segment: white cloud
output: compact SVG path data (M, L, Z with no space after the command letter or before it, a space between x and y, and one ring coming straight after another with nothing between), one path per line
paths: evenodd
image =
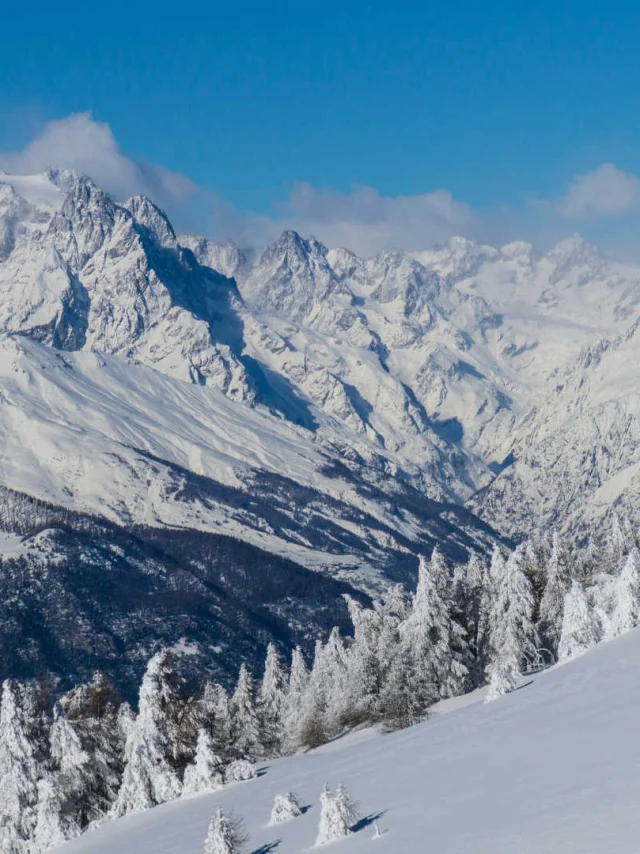
M631 212L640 207L640 180L634 175L618 169L611 163L604 163L594 171L575 177L566 194L560 201L557 210L562 217L570 219L592 219L616 216Z
M358 187L348 194L332 190L319 190L306 183L297 184L287 201L277 207L274 216L241 215L233 214L223 206L218 207L214 221L214 230L217 237L230 236L242 245L260 245L277 238L284 229L292 228L306 235L311 234L331 247L347 247L361 255L371 255L383 248L394 248L407 250L424 248L453 236L467 232L474 226L474 215L466 204L456 201L447 190L439 190L426 194L411 196L384 197L371 187Z
M198 189L188 178L157 165L136 162L123 154L108 124L94 121L89 113L80 113L47 123L41 131L22 151L0 154L0 168L15 174L30 174L44 171L52 166L73 169L92 178L95 183L118 199L123 200L134 194L147 194L163 206L170 208L173 203L180 202L197 194Z

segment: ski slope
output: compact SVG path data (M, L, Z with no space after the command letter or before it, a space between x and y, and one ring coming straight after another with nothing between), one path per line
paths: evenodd
M331 847L332 851L402 854L429 852L440 854L629 854L638 850L640 765L637 734L640 694L640 629L599 647L574 662L539 675L512 694L490 704L482 703L482 691L467 698L469 705L457 701L427 722L402 732L368 739L353 736L311 755L302 755L270 763L261 778L215 793L173 803L110 823L56 850L68 854L199 854L213 810L220 806L243 817L250 834L248 853L298 854L313 847L319 818L318 799L324 782L345 784L359 803L363 817L378 815L383 837L374 840L371 823ZM302 818L274 827L267 826L274 794L293 789L310 808Z

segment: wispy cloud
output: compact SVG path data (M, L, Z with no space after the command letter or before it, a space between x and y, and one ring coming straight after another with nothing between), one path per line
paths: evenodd
M575 177L566 194L558 204L558 214L567 219L597 219L603 217L614 217L633 212L640 208L640 180L634 175L619 169L611 163L605 163L593 171Z
M444 240L451 236L469 231L474 219L473 213L467 205L454 199L449 191L441 190L426 194L413 196L384 197L371 187L359 187L348 193L331 190L319 190L306 183L296 185L286 202L279 204L273 216L239 215L220 209L217 213L213 230L220 236L230 229L240 243L264 243L275 238L286 228L293 228L304 234L311 234L331 247L347 247L362 255L371 255L382 248L419 249Z
M94 121L89 113L80 113L47 123L28 145L20 151L0 154L0 169L17 174L28 174L41 172L51 167L62 167L72 169L91 177L96 184L118 199L125 199L134 194L147 194L165 207L191 197L199 192L195 184L183 175L168 170L161 166L132 160L123 153L108 124Z
M579 223L589 239L608 244L619 254L629 254L627 243L637 244L622 233L634 227L640 217L640 179L608 162L572 179L565 195L559 198L526 202L514 207L497 207L481 214L443 188L419 195L383 196L375 188L359 186L347 192L316 188L305 182L297 183L285 201L274 201L271 213L263 215L237 210L225 200L197 186L187 177L158 165L136 160L124 154L108 124L95 121L89 113L78 113L46 124L21 151L0 153L0 169L25 174L62 166L90 176L95 183L120 200L137 193L146 194L167 210L178 229L198 231L222 241L231 238L242 246L261 246L277 238L284 229L293 228L306 236L313 235L331 247L345 246L366 257L386 248L412 250L426 248L456 235L497 243L515 239L528 239L546 246L568 235Z

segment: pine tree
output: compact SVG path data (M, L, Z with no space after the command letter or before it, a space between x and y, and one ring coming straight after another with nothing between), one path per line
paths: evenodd
M614 588L614 608L608 628L608 637L613 638L628 631L636 626L640 620L640 554L634 546L629 553L616 580Z
M254 684L246 666L242 664L240 668L238 681L230 703L232 718L233 745L236 752L241 758L256 759L264 753L261 742L260 724L255 702Z
M283 823L298 817L302 815L302 809L296 795L291 792L287 792L275 796L270 818L270 824L273 825Z
M286 675L283 668L275 645L271 642L268 646L263 679L261 683L259 694L259 708L262 727L262 742L266 747L268 755L278 755L281 751L284 739L284 720L288 685Z
M182 796L189 796L220 788L224 784L223 763L219 756L215 753L211 737L206 730L200 729L198 733L195 761L185 769L182 790Z
M199 714L200 728L206 728L211 738L215 751L225 762L234 757L233 743L232 720L229 697L224 687L217 683L213 683L207 680L204 685L200 702L200 710Z
M452 620L451 588L448 571L440 552L435 548L431 561L420 558L418 584L412 602L411 612L402 627L402 641L412 657L412 683L424 711L439 698L450 696L458 692L464 683L468 671L464 663L465 651L464 629Z
M320 816L318 832L316 840L316 846L321 846L333 842L350 835L350 828L346 818L344 810L338 805L336 796L325 783L323 791L320 797Z
M36 823L33 835L33 851L38 852L45 851L52 847L59 845L65 841L80 835L81 829L70 812L65 801L65 784L58 773L46 776L38 781L37 787L38 797Z
M469 658L469 671L467 687L471 689L483 684L488 658L488 644L489 614L491 603L491 595L489 575L485 562L473 551L466 565L457 567L454 573L453 588L453 597L461 616L461 620L466 630Z
M523 667L536 653L537 636L532 620L534 601L530 583L522 570L522 545L510 556L502 574L502 580L490 616L491 661L487 667L487 674L489 678L489 690L487 694L488 702L515 688Z
M578 581L574 580L570 589L565 598L561 636L558 651L558 658L561 663L581 654L596 644L601 638L601 627L596 613L589 605L586 593Z
M557 532L554 532L552 549L550 557L546 567L546 583L540 605L539 619L542 635L552 651L556 653L558 648L562 627L565 598L571 586L572 579L570 563L560 548Z
M168 718L168 708L173 699L172 676L169 653L165 650L155 655L149 662L140 688L139 711L135 722L129 731L125 748L125 766L121 786L111 810L111 816L117 817L136 811L143 810L176 798L180 795L181 784L172 762L175 752L171 723Z
M29 692L13 680L3 682L0 706L0 837L3 851L18 851L33 834L37 818L36 808L38 799L37 781L41 774L36 749L29 733L29 717L33 715L33 709L28 707L32 700Z
M289 683L284 712L284 728L286 732L284 750L289 753L294 752L301 744L301 734L303 718L303 708L309 681L309 673L300 647L296 646L293 652L289 677Z
M234 817L218 809L209 826L208 833L203 849L203 854L241 854L248 838L240 819Z
M359 818L357 805L346 788L340 783L337 788L336 793L336 807L350 831L357 822Z
M236 759L227 765L224 770L224 780L225 784L244 782L257 777L257 771L255 765L246 759Z

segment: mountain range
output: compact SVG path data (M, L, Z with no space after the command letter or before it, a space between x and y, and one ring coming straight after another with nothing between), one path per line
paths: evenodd
M312 588L281 589L279 603L329 596L323 585L337 583L371 593L390 580L406 582L415 575L416 557L438 545L451 560L552 527L582 541L616 512L637 519L640 469L637 384L634 368L640 346L640 270L614 262L574 235L543 254L524 242L493 249L458 237L440 248L413 253L386 251L366 259L289 231L261 251L176 233L164 212L144 196L117 203L88 179L63 169L32 176L0 175L0 527L8 533L0 542L7 578L46 577L68 551L84 554L77 532L92 530L96 549L120 549L122 561L132 562L134 534L148 544L158 533L246 544L239 566L258 578L260 562L288 561ZM176 549L150 572L164 592L172 587ZM89 654L65 650L66 672L74 676L98 663ZM300 635L310 637L335 614L319 616L307 606ZM136 604L140 637L160 617L155 605ZM124 642L123 620L105 630L115 649ZM225 566L215 561L209 583L225 587ZM40 649L23 667L51 669ZM16 615L8 594L0 620L8 626ZM214 647L215 630L198 638ZM73 590L80 620L84 603ZM263 636L284 640L273 627Z

